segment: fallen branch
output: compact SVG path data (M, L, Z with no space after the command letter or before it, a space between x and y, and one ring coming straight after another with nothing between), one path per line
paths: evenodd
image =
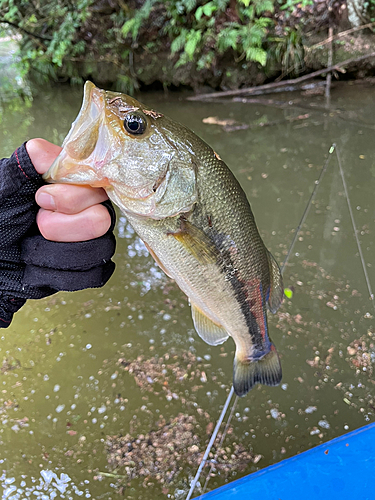
M281 120L269 121L254 123L247 124L238 122L232 119L220 119L217 117L208 117L203 119L203 123L211 125L217 125L222 127L225 132L230 132L242 130L253 129L260 127L265 127L279 125L284 123L293 122L299 120L304 120L310 117L309 113L303 115L295 116L291 116Z
M323 74L333 71L337 71L346 72L341 68L354 62L358 62L375 56L375 52L365 55L349 59L341 62L329 67L321 69L298 78L267 84L235 90L215 92L214 93L202 94L186 98L189 100L194 101L205 100L218 97L223 97L245 95L264 90L274 89L288 85L295 85Z
M297 102L289 101L288 102L282 101L277 101L270 99L256 99L240 97L235 97L230 100L224 102L233 102L247 104L258 104L273 107L279 109L285 109L293 107L313 111L317 111L327 113L327 106L317 106L313 103L309 105ZM369 129L371 130L375 130L375 125L359 121L354 120L348 117L348 114L338 109L330 109L330 118L337 120L337 119L344 120L346 124ZM211 102L223 103L222 99L213 99Z
M226 132L232 132L242 130L250 129L254 129L260 127L276 126L281 124L288 123L300 120L305 120L309 118L309 113L304 115L300 115L295 117L288 117L284 119L265 122L256 123L248 124L236 124L223 126L223 130Z
M306 53L310 52L321 46L325 45L352 33L361 30L375 26L375 20L374 22L368 23L367 24L352 28L348 30L341 32L336 35L330 37L330 36L325 40L305 49Z

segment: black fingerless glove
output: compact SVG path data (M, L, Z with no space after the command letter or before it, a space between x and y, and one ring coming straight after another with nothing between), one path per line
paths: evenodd
M25 303L26 299L36 299L45 297L62 290L72 291L103 286L113 273L115 265L111 260L115 250L115 238L112 231L115 224L115 212L111 203L107 201L103 203L110 212L112 223L108 232L102 237L83 242L63 243L46 240L39 232L36 222L36 215L39 208L35 200L35 193L44 183L41 176L35 171L24 145L17 149L10 159L0 160L0 328L9 326L14 313Z

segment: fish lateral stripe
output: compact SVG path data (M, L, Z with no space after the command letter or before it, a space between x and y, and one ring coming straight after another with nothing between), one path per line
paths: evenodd
M253 348L253 358L262 358L270 349L271 343L268 334L268 329L265 302L263 296L263 290L261 281L257 278L244 282L236 274L231 281L232 285L242 312L245 319Z
M261 335L259 335L259 328L256 319L249 306L248 297L248 291L245 284L239 277L239 273L234 262L231 248L227 248L227 236L223 237L223 236L213 232L214 227L210 227L212 240L215 241L215 245L220 255L220 258L217 262L226 281L230 283L235 297L245 321L247 328L247 330L251 338L251 343L259 349L263 350L262 339Z
M259 327L262 338L265 344L269 344L267 321L265 308L263 305L263 295L262 284L259 279L256 278L250 282L250 302L252 305L250 309L252 313L255 317L257 323Z

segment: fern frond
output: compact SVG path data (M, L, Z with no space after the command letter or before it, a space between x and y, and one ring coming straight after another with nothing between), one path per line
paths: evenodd
M196 49L202 37L202 32L199 30L191 30L188 35L187 40L185 46L185 52L188 56L189 60L192 60Z
M171 50L172 54L173 54L182 50L186 43L187 38L188 34L188 30L184 28L183 28L180 33L178 37L174 39L171 45Z
M221 30L218 35L217 39L216 46L220 53L225 52L228 48L232 48L233 50L237 50L238 30L232 27L228 27Z
M267 53L264 49L257 47L249 47L245 52L247 61L254 61L258 62L263 66L265 66L267 61Z

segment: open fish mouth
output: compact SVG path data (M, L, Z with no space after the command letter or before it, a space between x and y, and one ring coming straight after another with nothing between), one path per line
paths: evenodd
M63 143L61 152L43 177L48 182L82 184L118 190L119 196L124 196L131 200L145 200L154 197L157 202L164 194L168 178L169 164L173 155L159 148L155 163L153 172L149 173L145 170L141 171L137 168L137 161L148 159L148 153L142 153L140 141L137 145L138 149L134 156L130 152L135 146L123 130L123 120L127 113L131 113L140 108L122 101L122 96L98 88L88 80L85 84L82 106Z
M104 119L105 104L104 91L95 87L94 83L86 82L84 89L84 95L82 105L77 117L73 123L70 130L63 143L61 152L49 169L42 177L48 182L66 182L80 184L89 184L93 186L102 187L109 185L109 181L105 176L101 176L100 164L104 164L108 162L108 142L105 136L107 134L106 129L101 126Z

